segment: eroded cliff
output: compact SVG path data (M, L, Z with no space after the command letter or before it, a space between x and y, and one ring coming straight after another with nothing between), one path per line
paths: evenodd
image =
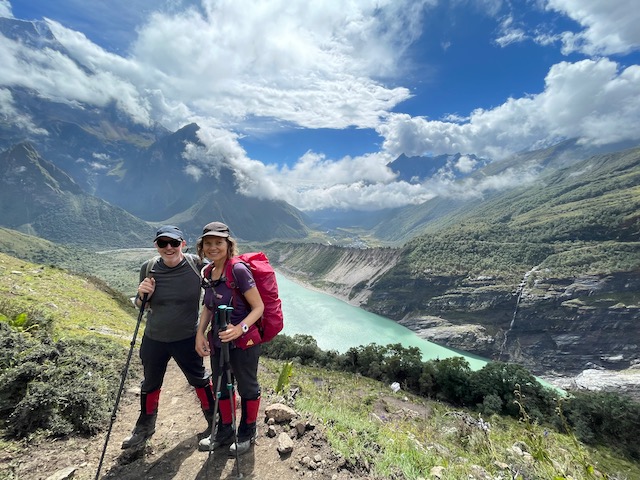
M517 362L538 375L573 375L589 368L623 369L640 363L640 273L636 271L562 278L545 269L532 268L516 281L514 275L445 275L428 272L417 275L413 274L402 250L384 248L350 249L314 244L281 244L273 261L282 272L310 285L367 310L397 321L432 342L492 359Z

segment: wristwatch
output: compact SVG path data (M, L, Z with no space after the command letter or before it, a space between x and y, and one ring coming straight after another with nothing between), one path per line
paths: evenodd
M240 325L243 333L247 333L249 329L249 326L248 326L243 322L242 321Z

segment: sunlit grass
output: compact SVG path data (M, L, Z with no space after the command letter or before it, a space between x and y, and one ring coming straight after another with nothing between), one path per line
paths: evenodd
M36 310L52 321L52 334L55 339L68 338L78 338L94 335L99 335L113 338L120 343L128 343L135 324L135 310L125 308L110 295L85 278L71 274L57 267L37 265L0 254L0 297L11 304L14 311L18 313L22 310L29 312Z
M522 399L524 417L519 420L495 415L485 419L468 410L455 408L439 402L430 401L402 392L394 393L388 386L364 377L348 373L331 371L294 364L290 386L300 388L293 405L299 413L310 416L323 426L332 448L359 469L367 470L378 478L430 478L431 469L442 480L459 480L463 478L587 480L599 478L627 480L640 478L640 467L604 449L592 449L576 442L574 437L559 433L549 426L539 425L527 418L526 399ZM260 380L264 388L275 388L282 362L262 358Z

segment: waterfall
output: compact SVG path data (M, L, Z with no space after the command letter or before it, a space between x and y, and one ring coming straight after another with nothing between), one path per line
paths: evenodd
M502 344L500 350L498 358L502 359L504 351L506 347L509 333L513 329L516 319L520 302L529 277L532 274L540 267L535 265L531 270L525 273L522 280L519 285L516 291L516 301L511 321L508 330L505 332Z

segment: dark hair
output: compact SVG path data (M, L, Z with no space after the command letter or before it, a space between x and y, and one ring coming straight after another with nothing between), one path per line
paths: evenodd
M229 236L230 237L218 237L220 238L224 238L227 243L228 247L227 256L228 259L239 254L238 245L237 247L237 242L233 237ZM204 259L203 238L205 237L199 237L196 243L196 247L197 255L201 258L199 259Z

